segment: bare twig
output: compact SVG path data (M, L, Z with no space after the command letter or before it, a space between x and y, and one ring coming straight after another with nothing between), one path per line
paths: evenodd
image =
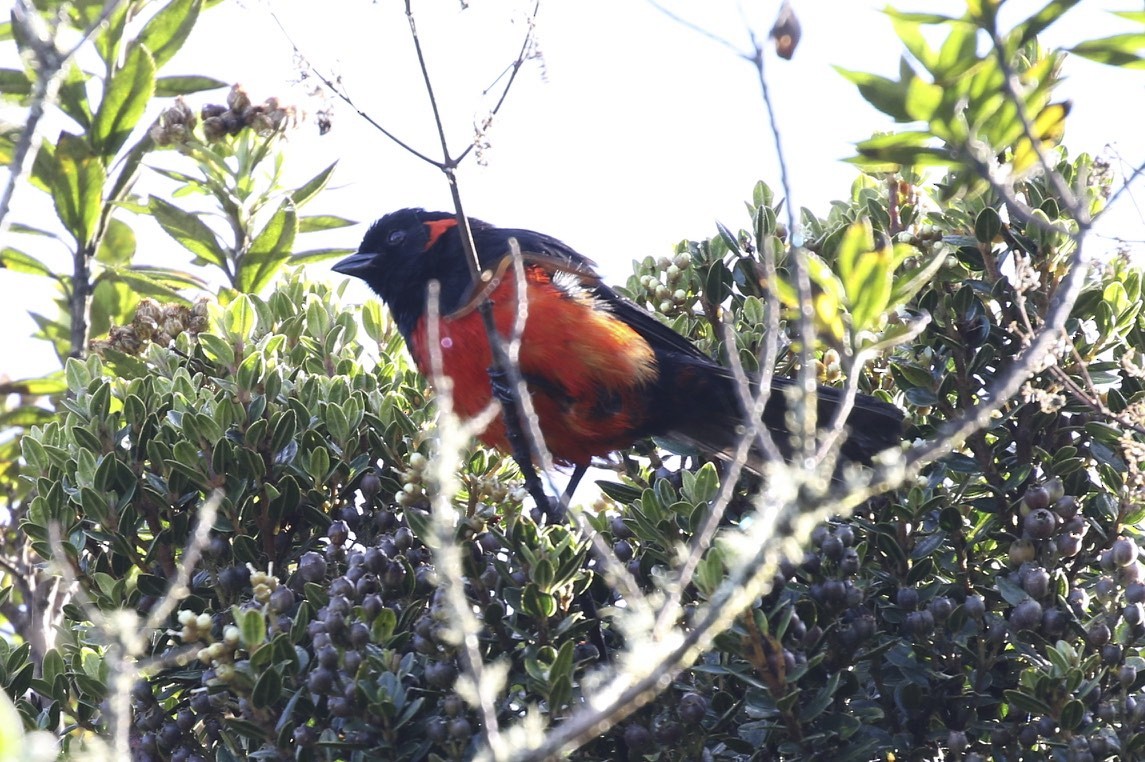
M489 111L490 117L495 116L506 101L509 93L519 72L532 53L535 43L535 33L534 24L540 5L540 0L535 0L533 8L527 20L529 30L524 39L520 50L516 58L509 66L507 79L499 97ZM458 164L463 161L469 153L477 147L477 142L473 141L455 158Z
M340 85L318 69L302 51L289 33L276 13L271 9L269 15L292 48L297 59L331 92L356 113L360 117L394 143L409 153L422 161L440 169L443 165L438 161L421 152L389 130L383 125L357 106L353 99L349 95Z
M445 376L440 337L439 284L435 281L430 284L427 299L427 330L432 380L437 393L439 432L437 457L431 460L436 483L432 501L434 541L431 547L439 573L439 589L444 591L453 620L454 636L462 646L460 651L465 669L472 682L472 694L468 698L480 712L486 742L494 760L504 759L506 750L500 733L495 704L496 693L501 687L495 675L487 675L478 639L481 628L465 595L463 565L454 534L457 516L452 501L458 485L455 475L461 464L459 454L471 433L459 425L453 411L451 381ZM491 416L485 416L484 426L491 420Z

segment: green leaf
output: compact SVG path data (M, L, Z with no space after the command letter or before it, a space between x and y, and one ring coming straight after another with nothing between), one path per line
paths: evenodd
M102 276L100 280L118 281L124 283L140 296L149 296L159 298L168 301L185 301L181 295L175 290L158 281L149 278L129 269L109 271Z
M225 308L223 316L223 325L228 337L233 340L241 340L245 341L249 339L256 323L257 313L249 296L242 292Z
M927 284L942 267L946 258L945 254L939 253L930 256L915 267L898 273L894 279L893 289L889 301L890 306L897 306L907 303L923 286ZM909 249L913 252L913 247L900 243L895 245L896 253L901 250Z
M226 341L222 338L214 334L208 333L200 333L198 339L200 344L209 358L229 368L234 366L235 356L234 348Z
M320 172L308 181L291 193L291 198L296 208L300 208L325 188L338 162L334 162Z
M132 312L139 301L139 295L127 284L111 277L101 277L96 280L90 307L89 328L89 336L99 336L108 333L112 324L124 324L130 322Z
M864 330L873 327L886 308L892 292L893 251L888 245L874 246L870 225L861 221L849 226L840 242L838 253L839 270L851 309L853 326L857 330Z
M954 158L948 149L932 146L933 134L926 132L906 131L891 134L875 136L856 145L861 157L849 161L865 166L869 165L872 160L895 165L924 167L929 166L947 166L954 162Z
M289 258L289 264L293 266L307 265L326 261L347 256L355 252L355 249L343 248L326 248L322 249L315 249L294 253Z
M109 222L96 251L95 259L100 263L111 266L120 266L128 264L136 252L136 239L134 231L130 226L121 220L112 218Z
M7 95L26 96L31 93L31 82L23 70L0 68L0 93Z
M308 215L299 217L299 232L302 233L336 229L357 224L356 222L348 219L333 215Z
M152 54L156 67L161 67L169 61L182 46L188 37L197 20L202 7L202 0L174 0L153 16L140 33L139 40Z
M940 85L924 81L920 78L914 78L908 84L905 96L904 107L912 119L920 121L930 121L938 109L942 104L945 91Z
M690 499L697 503L706 503L714 498L719 488L719 478L715 466L711 461L703 465L696 474Z
M937 59L937 55L927 42L921 31L921 27L925 22L896 13L892 9L888 9L888 13L891 17L894 30L896 34L913 57L925 68L929 71L933 71Z
M34 257L9 247L0 251L0 268L7 269L13 272L56 277L54 271Z
M106 177L103 165L92 153L86 142L81 138L65 133L60 138L50 158L53 162L53 174L49 186L58 216L79 247L85 247L95 234L101 209L103 187Z
M861 96L874 107L890 116L899 122L909 122L913 120L905 104L908 86L906 84L873 74L845 69L836 65L835 70L858 87Z
M111 78L95 115L90 134L92 143L98 153L107 159L113 156L124 144L138 122L153 94L156 64L146 49L138 44L131 48L122 66Z
M159 97L173 97L226 87L227 83L211 77L203 76L164 76L156 79L155 86L155 95Z
M978 242L989 245L1000 235L1002 227L1002 223L998 212L992 207L985 207L976 217L974 226L975 236Z
M277 669L271 668L263 670L256 681L251 694L252 703L256 708L263 709L274 706L282 696L283 684L282 678Z
M1145 32L1136 32L1116 35L1095 40L1086 40L1070 49L1070 52L1098 63L1132 69L1145 69L1145 58L1142 54L1145 49Z
M1019 49L1035 39L1038 34L1055 22L1067 11L1078 4L1079 0L1051 0L1046 6L1015 28L1014 32L1020 35L1016 42L1015 49Z
M253 240L249 249L242 258L235 287L244 293L255 293L267 285L281 266L290 256L294 239L298 231L298 220L292 201L284 200L277 211Z
M239 629L241 643L251 652L265 643L267 631L265 615L259 609L241 609L237 606L233 606L232 611L235 622Z
M178 270L142 265L133 265L129 271L120 273L121 277L145 280L169 289L182 289L187 288L203 290L207 288L207 281L195 274Z
M155 196L151 196L148 205L149 212L166 232L195 256L195 264L210 264L224 268L228 257L213 231L194 214L185 211L166 201Z
M968 24L952 24L947 27L949 33L940 50L938 58L932 71L936 79L942 84L953 85L960 76L978 63L977 46L978 28Z
M557 609L556 602L552 595L541 592L536 584L528 583L522 591L522 611L527 615L535 619L547 619L555 615Z
M4 386L7 393L16 393L33 396L44 396L58 394L66 391L67 387L62 372L58 371L50 375L43 377L6 382Z
M85 130L90 130L92 115L87 87L90 76L72 61L68 63L67 72L59 87L57 98L61 110L74 120Z

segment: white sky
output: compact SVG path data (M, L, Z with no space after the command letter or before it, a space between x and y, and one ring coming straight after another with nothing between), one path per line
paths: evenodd
M644 0L543 0L537 22L544 67L533 61L522 71L489 136L488 166L467 162L459 176L468 213L499 225L532 228L556 235L599 263L611 281L623 282L635 257L666 254L675 241L713 236L717 218L735 230L746 222L743 204L758 178L780 191L777 162L753 68L730 51L673 22ZM830 67L834 65L895 76L901 49L880 3L869 0L792 0L803 25L803 40L792 62L768 55L767 72L780 121L796 204L824 214L831 199L846 197L856 171L839 160L853 154L852 144L892 125ZM428 154L438 146L400 0L326 2L277 0L271 4L294 40L316 66L339 77L360 108ZM339 214L365 223L403 205L449 209L449 193L440 173L410 156L345 109L337 111L332 133L319 139L305 126L288 161L298 183L338 159L333 190L305 211ZM490 102L480 94L515 56L524 32L521 0L472 0L466 12L456 0L414 0L415 13L455 152L463 148ZM244 84L256 101L271 95L303 101L289 45L261 2L244 8L228 2L204 15L190 42L163 74L203 73ZM1074 100L1066 141L1073 151L1099 152L1112 143L1129 164L1145 161L1145 76L1071 59L1060 95ZM47 345L24 338L34 330L27 309L52 310L33 278L0 271L0 317L8 327L2 372L18 378L57 367ZM1042 38L1047 45L1133 30L1105 10L1140 10L1131 0L1085 0ZM733 0L664 0L665 6L743 47L748 45L740 12ZM1142 240L1142 211L1128 197L1101 232ZM140 240L148 260L182 268L190 258L179 246L160 234ZM751 0L751 21L760 38L767 36L779 0ZM300 248L323 245L357 246L365 227L342 229L334 239L299 240ZM909 7L960 13L961 3L931 1ZM1004 7L1026 11L1044 4L1014 0ZM194 107L222 97L213 93L189 98ZM365 287L354 283L353 297L367 299Z

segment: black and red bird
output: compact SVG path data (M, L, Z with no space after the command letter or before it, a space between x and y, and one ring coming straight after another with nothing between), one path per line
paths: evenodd
M590 260L554 238L529 230L499 228L472 218L470 223L480 265L495 276L480 288L474 286L454 214L405 208L382 217L369 229L357 253L339 262L333 270L362 279L386 302L419 369L428 376L430 363L427 334L427 286L433 280L440 282L439 334L444 375L452 380L454 409L463 419L477 415L495 396L489 373L493 360L478 306L485 297L492 301L495 323L503 336L510 337L516 316L516 287L511 268L510 239L517 239L524 263L528 312L519 355L520 372L530 392L547 448L558 462L580 466L651 435L686 442L716 455L733 451L743 430L744 415L733 374L647 312L603 283ZM902 441L902 413L894 406L870 396L858 395L847 421L848 433L840 451L846 460L868 463L873 455ZM762 419L782 449L789 451L786 390L794 382L777 377ZM820 386L818 400L820 420L829 421L842 398L841 390ZM511 451L500 417L479 438L488 445Z

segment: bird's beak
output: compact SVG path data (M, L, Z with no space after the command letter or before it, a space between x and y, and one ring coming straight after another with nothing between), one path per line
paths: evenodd
M360 278L364 278L369 271L373 268L375 260L375 254L367 252L360 251L345 258L332 267L333 271L339 273Z

